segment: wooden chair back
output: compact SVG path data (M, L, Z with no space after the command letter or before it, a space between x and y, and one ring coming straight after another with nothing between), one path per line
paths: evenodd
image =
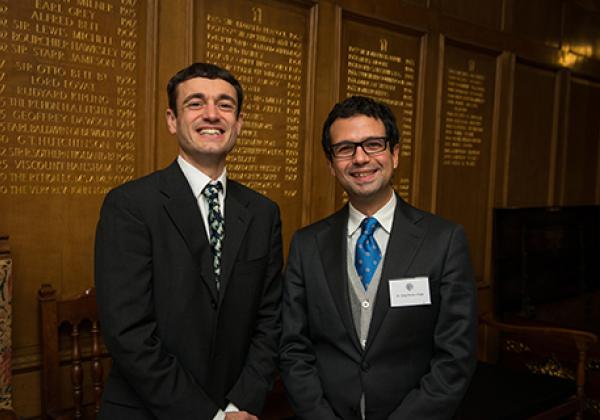
M585 398L586 370L589 348L598 341L598 337L593 333L574 329L536 325L529 326L505 323L498 321L490 314L486 314L481 318L484 323L504 334L504 339L501 343L503 347L501 356L503 364L509 367L526 366L531 372L573 380L576 392L570 400L563 404L576 406L575 419L581 419L585 408ZM541 418L553 418L549 413L547 417L537 416ZM560 412L559 407L553 407L555 411ZM567 365L572 365L572 371Z
M549 420L567 418L582 419L585 406L585 391L587 356L589 348L599 340L594 333L579 330L538 325L522 325L497 321L491 314L484 314L480 318L482 324L492 328L500 334L500 344L501 348L499 360L493 364L479 362L470 387L457 416L459 420L510 418L523 418L541 420Z
M75 298L59 299L51 284L43 284L38 291L38 296L40 312L42 368L41 394L43 419L75 419L94 418L99 411L103 382L102 349L95 294L93 287ZM91 415L84 408L83 361L91 358L91 377L93 393ZM61 367L65 364L69 365L71 391L67 399L63 397L61 386ZM61 352L61 335L66 329L68 335L69 349ZM89 340L81 337L89 332ZM91 356L83 355L84 351L91 353ZM83 347L82 343L91 343Z
M19 420L19 418L14 410L13 410L9 408L0 408L0 420Z

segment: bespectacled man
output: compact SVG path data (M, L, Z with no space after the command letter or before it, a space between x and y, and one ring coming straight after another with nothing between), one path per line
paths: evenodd
M284 278L280 364L284 384L294 412L301 419L385 420L428 419L436 420L452 418L468 386L476 364L476 338L477 326L476 293L466 237L462 227L410 206L395 193L391 184L392 175L398 165L399 137L394 115L386 105L365 97L355 96L338 103L331 111L323 127L322 143L332 174L348 194L349 203L333 215L300 230L293 237Z

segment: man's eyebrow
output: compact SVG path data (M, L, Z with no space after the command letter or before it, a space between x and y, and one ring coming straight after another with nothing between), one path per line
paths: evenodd
M351 144L361 143L365 141L372 140L386 139L385 138L385 136L377 135L373 135L375 136L371 136L365 137L357 141L347 140L348 139L342 140L334 144L344 144L353 143Z
M233 97L231 95L225 94L220 94L217 98L217 100L229 100L233 102L233 103L237 105L237 100Z
M189 95L183 100L183 104L185 104L189 102L194 99L204 99L206 98L204 94L202 93L193 93Z
M188 103L194 99L197 99L206 100L206 95L200 92L196 92L198 93L193 93L187 96L183 101L184 105ZM237 104L237 101L231 95L225 94L220 94L216 99L217 101L224 100L229 100L233 102L235 104Z

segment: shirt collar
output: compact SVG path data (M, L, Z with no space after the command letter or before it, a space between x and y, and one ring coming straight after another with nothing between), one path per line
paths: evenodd
M380 225L389 235L391 231L397 199L394 192L389 200L389 201L372 216L378 221ZM364 218L368 217L358 210L349 202L348 236L352 236L356 232Z
M221 182L223 189L223 197L226 197L226 169L224 169L221 175L214 181L208 176L185 160L181 155L178 155L177 161L192 190L195 197L198 198L202 193L207 184L212 183Z

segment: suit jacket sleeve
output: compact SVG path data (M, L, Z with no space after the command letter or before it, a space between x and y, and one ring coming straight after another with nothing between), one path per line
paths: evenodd
M477 312L475 284L469 255L468 244L463 228L457 225L451 235L443 262L440 290L440 311L433 338L434 354L430 371L421 379L419 388L412 390L390 416L390 420L411 419L432 419L452 418L467 389L476 364Z
M278 352L278 347L281 331L281 273L283 261L282 252L281 225L279 212L276 208L271 227L270 238L270 249L262 300L256 317L255 328L244 367L239 379L226 397L239 408L252 413L260 413L268 392L272 387L274 381Z
M159 419L187 419L212 418L218 409L217 405L212 401L194 379L164 347L157 333L152 280L152 239L147 225L139 209L139 205L121 189L109 193L102 208L96 234L95 269L97 296L103 335L107 346L120 373L125 376L147 408Z
M307 304L302 266L301 242L297 234L293 237L284 278L282 313L282 323L283 327L281 344L280 359L281 374L287 394L295 414L302 419L316 419L321 420L336 419L333 409L325 398L316 365L316 358L309 335L308 323L306 309Z

